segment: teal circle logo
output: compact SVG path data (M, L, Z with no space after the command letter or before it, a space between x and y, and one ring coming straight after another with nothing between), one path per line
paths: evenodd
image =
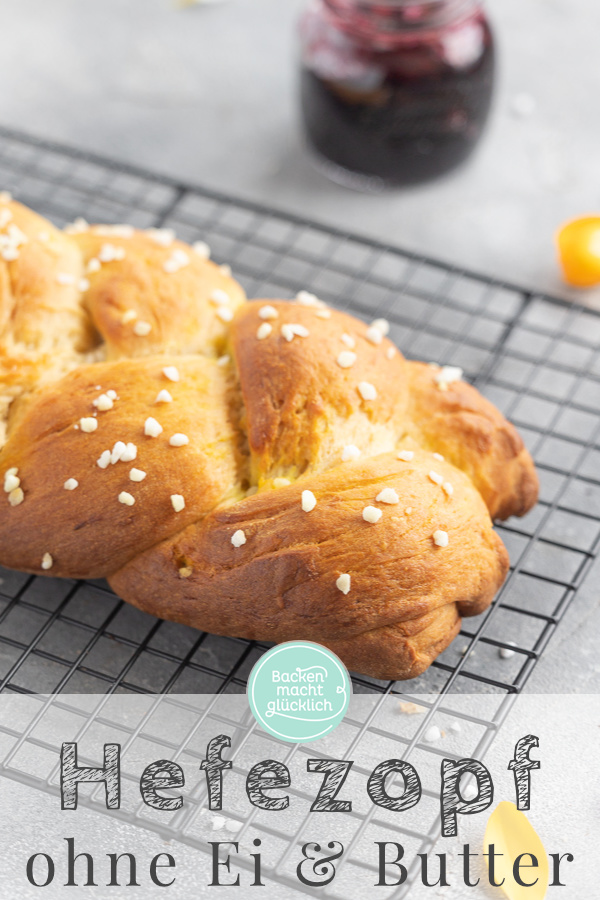
M347 669L335 654L319 644L303 641L294 641L278 645L265 653L253 668L249 678L247 692L252 713L265 731L282 740L290 742L309 742L323 737L334 729L342 720L348 707L352 689Z

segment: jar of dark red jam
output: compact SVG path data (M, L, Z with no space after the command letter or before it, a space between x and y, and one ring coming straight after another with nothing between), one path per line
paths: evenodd
M479 0L311 0L300 21L302 71L301 98L306 138L322 169L334 180L365 190L418 183L444 174L464 161L472 152L482 134L489 112L494 76L494 46L489 24Z

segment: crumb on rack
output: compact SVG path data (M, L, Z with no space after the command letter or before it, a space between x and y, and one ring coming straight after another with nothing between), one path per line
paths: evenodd
M423 736L423 740L427 743L435 743L439 741L442 737L442 733L438 727L433 725L428 728Z
M414 702L406 701L399 701L399 711L406 715L413 715L422 714L426 711L425 707L420 706Z

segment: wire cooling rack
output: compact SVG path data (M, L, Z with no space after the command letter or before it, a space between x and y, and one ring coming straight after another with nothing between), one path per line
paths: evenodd
M516 424L535 458L541 480L541 502L526 517L497 526L511 556L511 574L492 607L480 617L465 621L460 635L423 676L394 685L355 675L353 689L379 697L370 716L349 725L354 731L344 758L350 758L375 739L401 741L403 759L414 753L453 755L422 742L425 730L436 717L453 714L470 727L468 742L457 754L481 758L581 585L598 550L600 533L600 316L589 310L298 218L0 128L0 186L60 225L81 215L90 221L173 227L183 240L207 240L217 261L228 262L250 297L291 297L303 288L366 319L383 316L391 322L391 337L407 356L456 365ZM0 571L0 689L10 692L55 695L49 698L32 697L31 719L22 729L0 722L0 733L11 747L0 765L0 773L45 790L57 791L52 766L43 778L26 774L14 761L27 744L58 750L35 731L52 707L80 719L84 733L90 728L88 714L61 693L168 695L170 703L194 710L181 694L244 694L248 673L267 645L211 635L155 619L123 604L103 582L73 582ZM408 739L376 723L379 707L396 694L414 699L427 710ZM194 826L205 796L191 791L189 813L161 825L131 815L129 820L201 849L207 848ZM287 836L281 855L265 873L279 882L299 886L285 871L291 849L302 843L302 829ZM229 722L237 740L234 759L260 731L251 717ZM468 693L485 694L479 716L457 712L453 696ZM427 850L435 836L435 829L410 832L395 824L395 833ZM170 759L189 750L189 740L175 741L153 735ZM125 730L130 744L147 737L148 720L144 716L137 725ZM103 701L91 715L96 724L111 724ZM372 821L358 824L350 852ZM224 723L209 705L200 718ZM350 854L345 870L368 865ZM102 800L93 794L82 802L100 810ZM339 897L336 884L319 896ZM242 825L248 833L257 826L252 817Z

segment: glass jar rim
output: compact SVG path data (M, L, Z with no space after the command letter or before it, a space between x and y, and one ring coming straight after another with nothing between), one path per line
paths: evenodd
M411 33L433 30L458 22L482 7L484 0L322 0L326 7L334 14L343 19L349 19L355 16L380 16L382 21L386 23L386 31L403 31ZM423 15L418 14L422 11Z
M469 6L481 5L481 0L325 0L327 5L352 5L356 7L377 7L383 9L397 10L439 7L447 7Z

